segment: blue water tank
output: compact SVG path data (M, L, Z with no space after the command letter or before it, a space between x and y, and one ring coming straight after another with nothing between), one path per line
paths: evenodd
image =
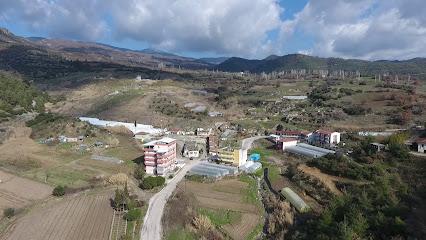
M254 161L260 161L260 154L256 153L252 154L251 154L249 158L249 160Z

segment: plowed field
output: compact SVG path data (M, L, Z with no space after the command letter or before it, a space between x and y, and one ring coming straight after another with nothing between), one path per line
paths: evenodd
M57 202L49 202L44 206L33 210L24 217L20 219L12 226L8 230L2 239L13 240L29 239L36 240L55 240L59 239L66 240L79 240L83 239L98 240L109 239L111 225L113 214L113 210L110 206L110 201L111 193L102 193L102 194L71 197L66 198Z

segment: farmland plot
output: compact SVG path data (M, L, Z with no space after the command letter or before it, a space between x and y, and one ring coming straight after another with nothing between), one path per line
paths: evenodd
M229 179L225 180L221 180L213 183L202 183L190 181L186 181L180 184L177 191L182 191L182 193L192 197L195 201L191 206L197 209L203 209L202 214L208 211L211 213L216 213L217 216L222 216L221 212L233 211L240 216L236 219L232 220L232 218L221 219L219 222L212 220L213 223L219 226L226 235L232 239L237 240L247 239L249 235L262 221L260 209L254 204L247 201L246 195L248 184L236 179ZM181 206L173 206L172 204L171 208L176 208ZM168 225L173 223L164 223Z
M50 186L27 179L16 176L5 172L0 170L0 212L7 208L21 208L27 206L36 201L41 200L47 198L51 194L52 190Z
M111 193L103 193L101 194L86 195L66 198L57 202L50 202L45 206L35 209L23 218L18 220L16 224L9 228L7 232L2 239L13 240L27 239L38 240L52 240L56 239L71 240L89 239L94 240L108 239L110 235L110 231L113 214L113 210L110 206L110 201Z

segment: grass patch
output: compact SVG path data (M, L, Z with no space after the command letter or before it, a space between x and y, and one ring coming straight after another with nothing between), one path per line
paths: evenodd
M112 108L125 102L127 102L135 98L136 97L141 95L141 91L139 90L132 90L126 92L115 95L109 98L92 108L92 110L87 114L91 115L95 115L108 110Z
M182 239L189 240L195 240L197 239L195 235L191 232L183 228L176 228L169 232L165 239L170 240L184 240Z
M199 214L207 216L216 227L225 226L223 225L235 223L241 220L241 213L236 211L228 210L221 209L217 210L203 208L199 208L198 211Z
M259 203L258 192L257 183L256 179L253 178L247 175L241 175L240 177L240 181L247 183L248 183L248 187L247 188L243 190L244 198L245 201L249 203L258 205Z

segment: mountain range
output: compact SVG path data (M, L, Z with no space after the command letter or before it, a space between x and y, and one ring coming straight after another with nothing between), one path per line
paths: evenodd
M426 58L417 58L401 61L391 61L385 60L375 61L335 58L324 58L298 54L291 54L282 56L272 55L264 59L257 59L253 60L235 57L200 58L200 59L185 57L155 49L133 50L116 47L100 43L36 37L25 38L17 36L6 29L0 28L0 70L17 72L34 81L46 81L80 73L100 73L108 72L112 74L119 72L121 74L131 74L140 73L147 77L161 78L160 75L171 75L158 70L158 66L179 67L186 69L205 69L229 72L239 72L246 71L254 73L267 73L293 70L297 69L338 71L342 70L354 72L358 71L363 75L382 74L386 73L395 74L409 74L415 76L426 77Z
M230 58L214 67L214 69L227 72L241 72L246 71L254 73L267 73L302 69L309 70L320 70L337 71L341 70L354 72L358 71L363 75L369 75L389 73L390 74L408 74L426 76L426 58L417 58L401 61L396 60L392 61L387 60L371 61L353 59L331 58L324 58L298 54L288 54L290 55L279 56L273 55L261 60L252 60L234 57Z

